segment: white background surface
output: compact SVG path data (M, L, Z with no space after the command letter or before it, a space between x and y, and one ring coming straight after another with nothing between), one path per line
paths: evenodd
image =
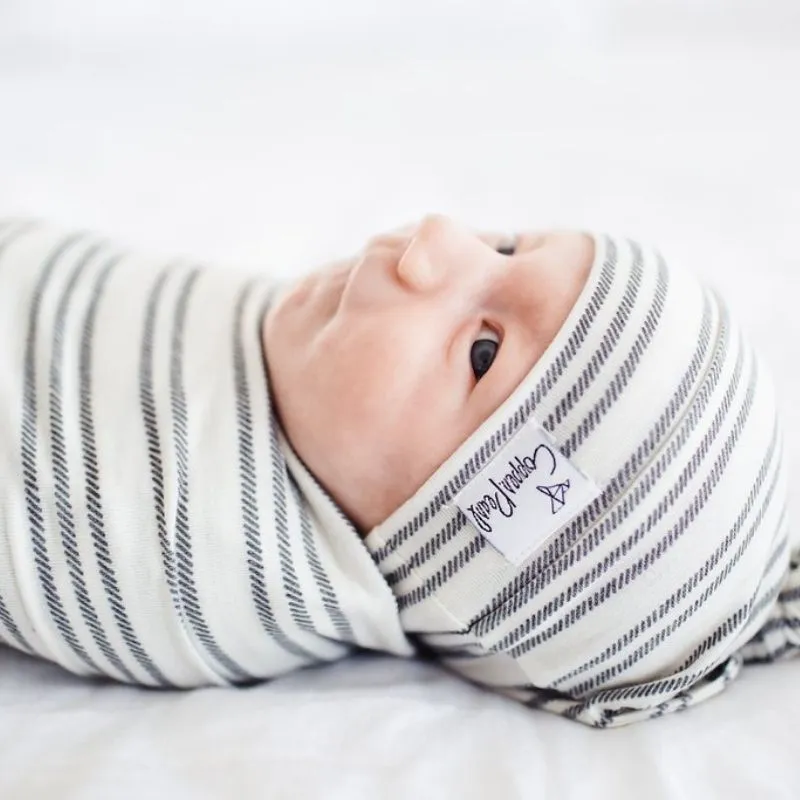
M361 0L276 2L0 0L0 215L28 213L108 233L146 249L296 273L356 248L365 236L433 211L447 212L474 226L508 229L554 225L605 229L650 240L719 286L772 367L781 398L791 471L798 476L800 457L800 7L793 0L545 2L412 0L398 5ZM0 798L106 798L110 797L463 798L795 798L800 796L800 661L748 670L723 696L682 714L616 731L598 732L512 704L452 679L428 665L365 657L249 690L166 694L92 685L5 651L0 654Z

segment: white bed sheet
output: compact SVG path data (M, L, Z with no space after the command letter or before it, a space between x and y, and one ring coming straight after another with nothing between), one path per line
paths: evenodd
M441 46L430 32L419 47L397 45L388 53L368 37L315 61L303 47L284 46L279 57L208 31L189 42L101 39L79 43L30 38L24 47L0 24L0 214L31 213L112 233L142 247L273 269L289 275L354 248L368 234L436 209L485 227L569 225L611 229L651 239L719 285L764 352L781 394L791 470L800 475L800 321L800 155L800 39L785 27L752 35L742 25L737 35L683 42L655 36L589 46L579 36L546 51L513 47ZM615 731L597 732L502 699L453 679L431 665L367 656L248 689L166 693L93 685L20 655L0 650L0 798L9 798L440 798L795 798L800 796L800 661L749 669L724 695L685 713Z

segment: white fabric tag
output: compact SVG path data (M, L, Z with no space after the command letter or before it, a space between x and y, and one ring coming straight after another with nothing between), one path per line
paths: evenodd
M472 523L505 558L517 565L549 537L571 519L600 493L600 488L560 452L552 437L535 419L531 418L460 493L455 499L455 503Z

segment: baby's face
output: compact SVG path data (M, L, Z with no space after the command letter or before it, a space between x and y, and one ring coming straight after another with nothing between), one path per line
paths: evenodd
M264 322L263 339L274 399L284 431L299 457L364 534L408 499L457 448L514 390L550 343L568 315L586 281L595 248L591 236L571 231L521 235L514 255L503 255L495 249L503 237L472 234L446 217L432 214L417 224L370 239L356 256L323 268L289 287L271 308Z

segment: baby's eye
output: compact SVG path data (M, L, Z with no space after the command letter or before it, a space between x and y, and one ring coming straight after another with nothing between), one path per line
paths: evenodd
M482 327L480 335L471 346L470 356L471 366L476 379L479 380L483 377L492 365L499 349L499 337L489 328L484 325Z

